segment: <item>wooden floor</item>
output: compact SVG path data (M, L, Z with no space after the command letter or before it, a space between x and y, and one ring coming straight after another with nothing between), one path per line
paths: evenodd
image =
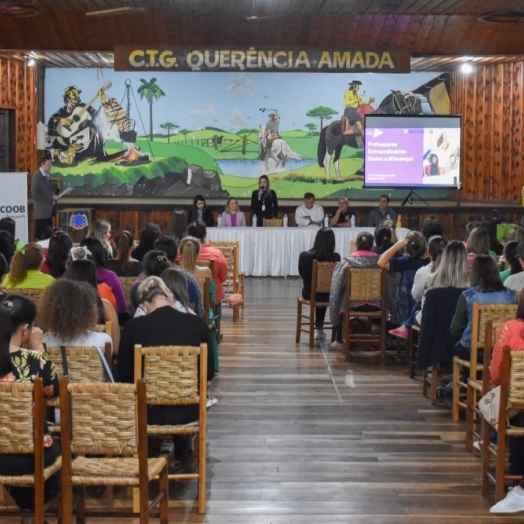
M172 523L253 524L348 524L475 523L524 522L524 515L502 518L488 515L492 501L480 496L480 458L464 451L464 423L452 424L449 410L432 406L421 394L421 383L409 379L407 366L390 354L385 364L355 364L328 350L325 342L310 350L305 340L299 345L294 344L295 300L301 286L298 279L248 278L245 311L242 320L233 324L228 309L223 322L224 340L220 348L220 373L213 382L212 393L220 400L208 413L208 494L207 515L199 516L196 511L194 483L179 483L172 488L170 518ZM354 373L354 388L347 384L347 370ZM116 522L121 520L97 519L99 523ZM12 519L0 519L7 524L18 522ZM128 519L128 523L138 523L138 519Z

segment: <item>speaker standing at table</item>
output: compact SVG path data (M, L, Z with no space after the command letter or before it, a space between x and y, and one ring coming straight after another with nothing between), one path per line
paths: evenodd
M42 156L40 160L40 167L33 175L31 181L31 193L33 201L35 224L34 232L35 240L40 240L45 238L46 230L52 226L52 218L56 210L56 203L60 196L54 194L55 192L50 180L50 170L52 166L52 161L50 157L46 156Z
M257 216L257 226L263 226L263 219L269 219L278 218L278 200L275 191L270 189L270 184L269 179L266 175L262 175L259 179L259 189L252 192L251 207L252 217Z

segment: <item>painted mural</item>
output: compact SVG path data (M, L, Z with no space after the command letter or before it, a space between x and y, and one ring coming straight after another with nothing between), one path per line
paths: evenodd
M220 73L120 73L109 70L83 69L46 69L45 116L47 127L47 147L54 159L53 174L62 180L62 188L71 188L71 197L191 197L200 193L209 198L249 198L260 175L267 174L280 198L301 199L306 190L314 192L317 198L335 198L350 191L353 197L364 198L369 191L363 189L363 162L362 137L365 115L376 111L395 114L448 114L450 109L448 74L426 73L396 74Z

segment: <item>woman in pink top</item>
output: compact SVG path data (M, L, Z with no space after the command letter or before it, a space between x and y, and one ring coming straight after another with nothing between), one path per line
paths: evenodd
M222 216L222 220L221 227L246 227L246 223L244 213L239 210L238 201L234 197L230 197L227 201L226 206L226 210Z

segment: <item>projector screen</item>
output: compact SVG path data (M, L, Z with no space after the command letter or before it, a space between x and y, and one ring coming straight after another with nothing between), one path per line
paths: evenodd
M460 162L461 142L461 117L457 115L418 115L414 116L370 114L366 116L365 125L364 156L364 188L461 188Z

